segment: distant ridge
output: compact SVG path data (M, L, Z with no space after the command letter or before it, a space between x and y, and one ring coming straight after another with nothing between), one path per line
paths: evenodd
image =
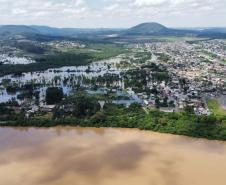
M94 39L101 38L105 38L106 35L117 35L120 39L120 37L135 36L146 36L144 35L151 36L186 36L191 35L206 38L204 37L211 38L226 38L226 28L201 28L197 29L197 28L190 29L168 28L161 24L154 22L146 22L148 23L143 23L128 29L116 29L98 28L90 29L92 28L87 29L83 28L57 28L45 26L37 26L31 25L33 26L17 25L6 25L0 26L0 39L9 38L14 37L12 36L20 35L31 38L42 38L46 39L47 37L78 38L89 38Z
M30 25L32 26L20 25L0 25L0 38L6 36L4 37L9 37L17 35L21 35L25 36L30 35L36 35L55 36L69 37L81 35L98 34L106 34L111 33L111 34L115 32L120 32L122 29L99 28L88 28L90 29L82 28L58 28L46 26Z
M21 25L2 25L4 26L0 26L0 35L13 35L28 34L39 34L41 33L37 30L29 26Z

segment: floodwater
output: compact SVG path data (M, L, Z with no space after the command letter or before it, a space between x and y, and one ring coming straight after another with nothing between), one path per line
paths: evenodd
M124 71L116 66L121 62L123 54L119 56L105 60L94 62L89 65L85 66L67 66L53 69L49 69L45 71L31 72L24 73L20 76L11 75L7 75L0 78L0 103L4 103L9 101L15 98L19 103L23 103L16 97L22 93L18 92L15 94L10 94L7 92L5 87L1 86L4 80L10 80L10 85L16 84L19 86L32 83L33 84L43 84L39 89L41 91L40 100L44 99L45 95L45 91L47 87L52 86L61 87L66 95L71 94L69 93L73 92L72 87L77 85L78 83L83 86L87 86L85 79L91 79L97 77L102 77L107 74L116 75L120 77L120 73ZM123 83L117 82L118 86L123 87ZM86 72L89 68L90 72ZM93 86L90 83L88 86ZM68 81L65 83L65 79Z
M162 134L131 129L105 129L60 127L46 129L42 128L0 128L0 185L127 185L125 184L134 185L226 185L226 142L214 141Z

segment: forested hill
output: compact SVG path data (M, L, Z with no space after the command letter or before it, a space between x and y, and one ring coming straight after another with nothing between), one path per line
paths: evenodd
M123 29L115 28L117 29L99 28L88 29L82 28L57 28L45 26L35 26L13 25L8 25L0 26L0 38L16 36L20 35L24 36L29 35L33 35L34 37L38 35L52 36L71 37L78 37L76 38L83 37L98 36L117 35L121 37L134 35L139 36L151 35L156 36L162 35L181 36L192 35L201 37L216 38L226 38L226 28L201 28L197 29L193 28L189 29L183 29L169 28L161 24L154 22L146 22L148 23L143 23L128 29Z

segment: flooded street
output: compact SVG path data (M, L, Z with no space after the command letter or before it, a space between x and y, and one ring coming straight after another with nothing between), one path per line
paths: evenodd
M59 127L46 129L24 128L0 128L0 146L1 150L0 157L0 185L60 185L64 184L77 185L123 185L127 184L134 185L170 185L214 185L226 185L226 142L213 141L161 134L136 130L122 129L106 129Z

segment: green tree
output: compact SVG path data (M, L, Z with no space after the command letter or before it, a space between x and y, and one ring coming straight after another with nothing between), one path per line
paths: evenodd
M62 88L53 87L49 87L48 89L47 87L46 94L46 102L49 106L50 105L56 104L62 101L64 95L63 92Z
M88 117L92 116L99 111L101 107L100 106L98 102L95 98L87 96L88 95L82 94L78 94L78 95L68 98L67 102L68 104L72 104L73 108L73 115L76 117L84 117L88 116Z

